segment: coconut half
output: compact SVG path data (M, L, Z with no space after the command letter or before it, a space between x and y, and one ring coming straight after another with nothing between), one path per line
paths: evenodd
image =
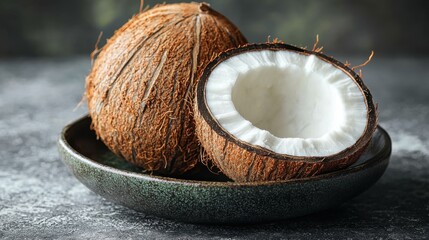
M197 87L195 110L197 136L209 156L220 169L229 177L238 182L276 180L305 177L346 167L355 162L363 152L368 144L377 125L376 109L371 94L358 75L345 65L325 55L284 44L257 44L226 51L208 65Z

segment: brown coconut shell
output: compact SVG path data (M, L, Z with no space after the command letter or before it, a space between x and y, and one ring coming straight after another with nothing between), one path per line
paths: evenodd
M171 175L183 173L192 168L198 162L199 146L195 135L192 108L195 87L204 68L211 58L226 50L246 43L246 39L230 21L204 3L162 4L136 15L117 31L107 42L98 56L86 81L86 96L93 129L110 150L127 160L150 171Z
M199 140L207 153L214 163L225 175L238 182L263 181L269 181L308 177L344 168L356 162L368 145L377 126L377 110L370 92L363 82L359 75L339 61L318 52L306 50L285 44L273 43L259 44L249 45L222 53L208 65L197 86L196 93L196 99L194 107L194 111L196 122L196 130ZM241 141L228 132L224 130L216 119L212 115L208 107L205 95L206 84L211 73L217 65L233 56L246 52L253 51L262 51L260 50L285 51L293 51L300 54L308 55L313 54L325 61L332 64L339 69L346 73L357 84L365 98L365 103L368 109L366 129L354 145L336 154L328 156L301 157L284 154L279 154L268 149Z

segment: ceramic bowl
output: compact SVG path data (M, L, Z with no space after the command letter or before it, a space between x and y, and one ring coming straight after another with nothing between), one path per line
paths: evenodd
M139 168L114 155L101 141L97 140L95 134L90 128L91 119L86 116L70 124L63 129L58 144L60 154L64 162L77 179L94 192L111 201L144 213L174 220L197 223L230 223L235 224L265 222L306 215L322 210L335 207L366 190L376 182L383 174L388 164L391 151L391 140L384 128L378 127L366 151L355 164L345 169L308 178L270 182L236 183L231 181L223 175L204 170L177 178L168 177L145 173L144 169Z

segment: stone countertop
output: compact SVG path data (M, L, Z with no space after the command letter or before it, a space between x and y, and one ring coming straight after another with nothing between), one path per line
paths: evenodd
M57 150L56 141L63 126L86 113L85 106L72 111L80 101L84 88L84 79L91 63L85 58L65 59L0 60L0 239L116 239L120 238L171 239L274 239L282 238L295 239L420 239L429 237L429 73L429 59L397 58L375 58L364 70L364 79L378 102L381 115L380 123L391 135L393 142L393 151L390 164L384 176L368 191L337 208L304 217L259 225L241 226L199 225L176 222L146 215L109 202L89 190L72 176L60 159ZM355 58L352 63L364 62L364 58Z

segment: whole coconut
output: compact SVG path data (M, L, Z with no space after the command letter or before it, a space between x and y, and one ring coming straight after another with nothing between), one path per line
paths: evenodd
M100 52L86 81L86 96L93 129L110 150L127 160L150 171L171 175L181 174L192 168L198 162L199 146L194 132L195 128L192 114L192 104L194 97L194 89L200 75L211 58L228 49L246 44L246 39L230 21L204 3L162 4L136 15L117 31Z

